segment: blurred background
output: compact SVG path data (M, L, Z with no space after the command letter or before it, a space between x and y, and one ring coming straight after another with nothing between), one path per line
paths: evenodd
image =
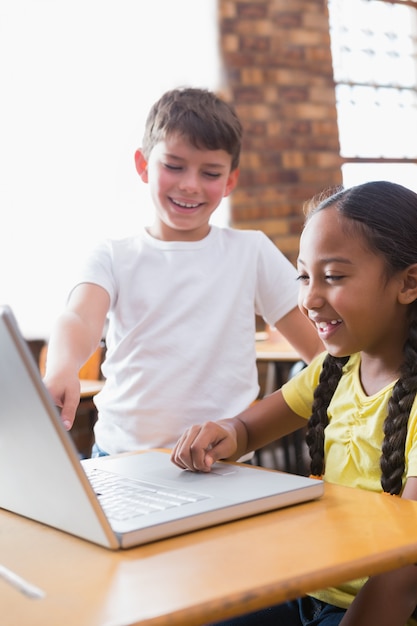
M154 0L146 3L135 0L0 0L0 214L0 303L12 305L26 338L48 337L54 319L62 309L79 263L95 242L105 237L123 237L136 232L152 216L147 189L135 172L133 154L140 145L145 118L152 103L168 88L186 85L215 89L235 105L244 125L245 138L239 187L214 215L216 224L264 230L293 262L303 221L302 204L326 186L354 184L379 177L394 180L417 190L417 2L373 0L292 0L291 4L280 0L176 0Z

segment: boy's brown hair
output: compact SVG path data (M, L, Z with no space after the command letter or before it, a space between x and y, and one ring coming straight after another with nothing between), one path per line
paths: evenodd
M142 150L144 157L148 159L151 151L155 145L171 134L178 134L190 141L192 145L200 149L219 150L224 150L232 156L231 170L238 168L242 138L242 126L238 117L233 108L211 91L195 88L183 88L168 91L152 106L147 118L142 144Z

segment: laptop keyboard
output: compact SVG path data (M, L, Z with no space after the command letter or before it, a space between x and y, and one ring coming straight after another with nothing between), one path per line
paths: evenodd
M125 520L165 510L170 508L182 506L207 499L209 496L180 489L173 488L135 479L131 479L95 468L86 472L103 509L108 517L117 520Z

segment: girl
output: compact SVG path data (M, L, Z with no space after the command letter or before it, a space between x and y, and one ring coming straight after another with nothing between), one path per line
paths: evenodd
M305 227L301 237L298 263L299 307L314 325L327 351L279 390L234 418L191 427L186 431L173 450L172 461L180 467L192 470L209 471L213 462L219 459L236 460L245 453L259 448L303 426L308 418L307 439L311 460L311 474L323 476L326 481L417 500L417 276L417 194L397 184L379 180L340 191L309 208ZM411 565L389 573L323 590L301 599L233 620L227 624L273 624L279 626L371 626L400 626L417 623L410 618L417 604L417 567Z

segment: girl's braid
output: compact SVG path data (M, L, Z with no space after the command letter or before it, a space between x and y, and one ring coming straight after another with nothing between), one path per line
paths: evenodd
M405 468L405 445L409 416L417 391L417 321L413 321L410 326L409 335L404 348L404 360L401 370L401 375L394 387L392 395L388 403L388 412L383 428L385 437L382 446L382 453L380 464L382 473L381 484L384 491L397 496L402 491L402 481ZM324 430L328 423L328 417L327 410L342 374L342 369L349 357L337 358L327 355L324 361L318 385L315 391L311 416L308 423L306 439L311 459L311 474L321 476L324 472Z
M328 416L327 411L328 407L342 375L342 368L350 357L336 358L328 354L324 360L319 380L319 383L315 390L312 408L312 414L308 422L306 437L306 441L308 446L311 459L311 475L321 476L324 472L324 430L328 423Z
M388 413L383 428L385 437L382 446L382 453L380 464L382 472L381 483L384 491L388 493L398 495L402 488L402 481L405 469L405 446L409 416L417 390L417 322L413 321L410 326L409 335L404 347L404 358L399 379L393 388L393 392L388 404Z

